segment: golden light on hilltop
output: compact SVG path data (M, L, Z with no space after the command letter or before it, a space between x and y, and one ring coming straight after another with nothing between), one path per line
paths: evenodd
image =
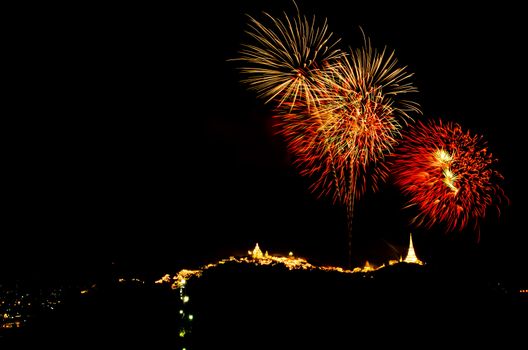
M385 263L380 266L375 266L367 261L363 267L357 267L351 270L333 266L318 266L310 264L305 258L297 257L291 251L285 256L268 254L268 251L264 255L257 242L253 250L248 250L248 256L242 257L238 257L230 256L229 258L220 260L218 262L205 265L200 268L195 270L183 269L173 277L167 274L154 283L172 283L171 287L182 291L188 280L194 277L200 278L204 271L229 263L249 264L260 265L270 265L272 266L281 265L291 270L309 270L332 271L340 273L366 273L378 270L385 267ZM423 265L423 262L416 258L411 240L410 248L405 261L418 264ZM182 294L182 300L184 303L188 302L188 297ZM391 260L389 266L402 261Z
M249 255L254 259L260 259L264 258L264 256L262 252L259 247L258 243L256 243L256 245L253 251L248 251Z
M410 263L422 265L425 264L420 260L418 259L415 253L412 238L412 234L410 234L410 239L409 246L408 250L407 255L403 261L406 263Z
M362 267L357 267L352 270L352 272L356 273L361 272L365 273L368 272L372 272L380 269L386 266L383 264L380 266L375 266L366 261L364 266Z
M190 278L194 276L200 277L202 273L203 268L199 270L196 270L182 269L177 275L172 278L174 280L173 287L175 289L182 287L186 284L186 281ZM166 274L160 279L154 282L158 284L164 283L168 283L172 280L169 274ZM205 266L208 268L209 265Z
M311 270L328 271L340 273L369 273L385 267L385 264L378 266L374 266L367 261L363 267L357 267L352 270L331 266L316 266L309 263L306 259L299 257L295 257L291 251L285 256L268 254L267 250L264 255L257 242L253 250L248 250L248 255L244 257L238 257L230 256L229 258L220 260L218 262L205 265L200 268L195 270L183 269L172 278L168 273L154 283L172 283L171 288L178 289L180 298L182 305L179 314L182 321L178 334L180 338L185 338L188 334L192 333L192 323L195 316L187 311L191 304L189 295L186 291L188 280L194 277L198 278L202 276L204 271L227 263L232 264L249 264L259 266L283 266L290 270ZM419 264L423 264L415 255L411 240L409 252L407 255L405 262L411 262ZM389 262L390 266L398 262L394 260Z

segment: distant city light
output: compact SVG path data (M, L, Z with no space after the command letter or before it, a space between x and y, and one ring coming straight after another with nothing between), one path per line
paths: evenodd
M50 288L43 288L33 292L25 291L25 288L16 286L14 289L10 288L3 288L0 284L0 329L22 328L28 321L31 318L43 311L54 310L61 302L60 298L64 298L64 291L62 287ZM0 333L0 338L2 337Z
M187 303L189 300L189 296L184 296L183 299L183 303Z

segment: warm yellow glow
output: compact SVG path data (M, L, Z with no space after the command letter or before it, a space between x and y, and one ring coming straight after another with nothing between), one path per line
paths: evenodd
M179 272L176 276L172 277L173 283L171 287L177 289L185 287L186 281L194 277L201 277L203 271L228 263L241 263L265 265L275 265L282 264L290 270L296 269L305 270L311 270L334 271L342 273L351 273L354 271L344 269L340 267L326 266L315 266L309 263L303 258L293 256L293 252L289 252L288 256L282 256L272 255L267 252L264 255L257 243L253 251L248 251L248 257L238 257L231 256L227 259L223 259L215 263L211 263L204 266L197 270L190 270L184 269ZM168 283L172 280L169 275L165 275L155 283Z
M81 292L79 293L84 294L88 293L89 290L85 289L86 290L81 290Z
M446 164L452 161L453 160L453 156L443 149L439 149L434 154L437 161L443 164Z
M252 251L248 251L248 256L244 257L238 257L230 256L229 258L220 260L215 263L211 263L203 266L197 270L190 270L184 269L172 278L168 275L164 276L155 283L168 283L173 280L172 289L179 289L182 293L188 280L195 277L197 278L201 277L204 271L228 263L252 264L263 265L282 265L291 270L309 270L332 271L342 273L365 273L375 271L384 267L386 265L376 266L372 265L367 261L363 267L357 267L352 270L345 269L341 267L327 266L316 266L309 263L306 259L293 256L293 252L289 252L287 256L272 255L267 252L263 255L258 243ZM410 248L410 252L407 256L405 262L411 262L422 265L423 263L417 259L411 241ZM400 256L400 261L394 260L389 261L389 265L393 265L399 262L403 262ZM189 302L189 296L182 296L183 303ZM411 261L413 254L416 259Z
M8 329L14 328L18 328L22 326L22 322L18 320L17 321L7 322L2 324L1 327L1 328Z
M203 269L201 270L193 270L183 269L173 278L175 281L173 284L173 288L176 289L185 286L187 280L193 276L200 277ZM164 277L156 282L160 283L165 282L169 282L170 280L170 275L168 279L165 279L165 275ZM205 266L208 268L210 267Z
M366 272L370 272L378 270L386 266L384 264L380 266L375 266L366 261L364 266L362 267L357 267L352 270L352 272L356 273L361 272L365 273Z
M262 252L259 247L258 243L256 243L256 245L254 249L251 254L252 258L255 259L263 259L264 257L263 253Z
M457 191L458 193L458 187L457 189L454 185L454 183L457 179L457 176L448 168L447 168L443 170L444 179L443 182L452 190L456 193Z
M183 303L185 303L189 302L189 298L190 300L189 296L184 296L183 299Z
M155 282L156 284L160 284L164 282L170 282L170 278L171 279L169 274L165 274L163 277L156 281Z
M458 192L458 188L454 185L457 178L456 174L450 169L451 164L453 160L453 155L443 149L435 150L434 156L439 166L442 170L442 173L444 177L443 181L455 194Z
M425 264L420 260L418 259L416 255L414 250L412 238L412 234L410 234L410 241L408 250L406 258L404 260L405 263L410 263L422 265Z
M189 315L188 317L190 321L191 320L192 321L194 317L193 315Z

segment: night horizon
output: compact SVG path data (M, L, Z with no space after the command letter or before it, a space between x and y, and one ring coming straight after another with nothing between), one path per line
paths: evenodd
M71 13L69 18L46 18L38 30L21 33L32 44L21 49L23 58L15 65L20 76L13 81L11 94L18 109L13 117L8 150L7 212L3 235L4 261L0 268L0 283L57 281L100 281L122 275L141 275L147 283L187 268L195 268L231 256L243 256L257 244L281 255L291 251L317 265L347 267L347 214L345 206L311 191L312 180L299 174L273 105L260 99L241 82L239 58L243 43L250 42L247 32L248 15L262 21L265 12L277 17L296 14L293 1L235 1L227 3L177 6L174 10L130 7ZM412 94L424 115L413 114L411 124L440 120L459 124L474 135L481 135L497 162L494 166L504 178L500 184L507 198L499 205L500 212L489 206L476 231L471 222L460 231L445 232L445 224L419 228L409 224L417 212L403 207L410 201L389 178L375 193L370 188L355 203L352 231L352 267L362 266L368 261L379 266L406 253L411 233L417 255L433 271L448 272L461 270L481 276L484 281L504 283L513 289L528 288L525 223L521 221L526 208L526 186L519 177L523 174L522 83L526 77L521 53L525 35L519 8L463 8L448 4L435 8L360 3L353 6L332 0L324 2L296 1L302 14L321 22L327 19L330 32L342 39L342 49L362 47L364 30L375 48L393 50L400 66L406 67L418 92Z

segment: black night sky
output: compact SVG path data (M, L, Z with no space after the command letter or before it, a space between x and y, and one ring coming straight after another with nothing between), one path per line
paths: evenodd
M273 252L295 251L315 262L343 265L346 261L346 217L343 208L332 205L328 199L317 200L308 190L309 180L299 176L286 151L283 140L275 134L271 108L242 87L233 59L245 40L246 13L262 19L261 10L276 15L295 11L291 1L239 1L168 7L154 6L56 9L56 13L42 18L36 10L31 26L12 29L18 37L13 65L6 100L13 105L3 113L9 124L4 152L2 255L0 275L15 278L98 274L113 263L134 270L159 274L245 252L257 243ZM446 265L469 264L506 278L526 270L525 176L524 171L526 61L523 53L526 33L521 8L485 5L467 8L443 2L407 5L360 1L298 1L303 13L327 19L331 30L342 39L343 48L361 46L360 25L371 38L374 46L395 49L399 62L414 72L424 117L456 121L486 138L505 178L503 186L512 204L503 207L500 219L492 210L482 224L480 244L471 230L445 235L439 230L415 230L407 224L413 212L401 210L406 199L389 183L378 194L369 194L356 205L353 248L358 266L366 260L381 262L397 257L396 249L406 247L409 232L413 232L417 253L427 261Z

